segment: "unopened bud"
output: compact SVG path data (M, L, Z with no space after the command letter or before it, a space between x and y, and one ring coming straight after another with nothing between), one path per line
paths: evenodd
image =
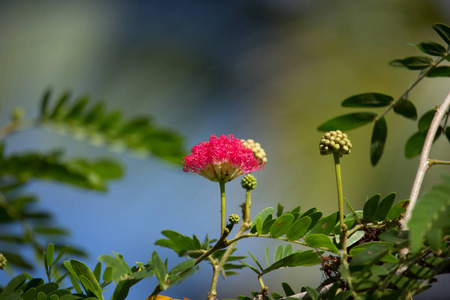
M251 174L246 174L242 179L241 184L243 188L247 190L251 190L255 189L257 185L257 181L255 177Z
M319 145L320 153L321 155L325 155L329 154L336 153L341 157L345 154L350 154L352 146L350 141L345 133L343 133L339 130L332 131L325 133L322 137Z

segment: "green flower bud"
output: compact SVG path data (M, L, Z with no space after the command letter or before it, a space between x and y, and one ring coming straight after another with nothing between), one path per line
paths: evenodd
M251 174L246 174L242 179L241 184L243 188L247 190L251 190L255 189L257 185L257 181L255 177Z
M21 107L16 107L11 111L10 116L11 120L14 121L19 121L23 118L25 113L23 108Z
M233 224L238 224L240 220L240 217L239 216L235 214L231 214L229 217L229 222Z
M1 253L0 254L0 269L4 269L5 268L7 264L7 260L5 256Z
M338 153L340 158L345 154L350 154L352 145L346 134L341 132L339 129L335 131L331 131L326 133L322 137L319 146L321 156L322 155L326 155L334 153Z

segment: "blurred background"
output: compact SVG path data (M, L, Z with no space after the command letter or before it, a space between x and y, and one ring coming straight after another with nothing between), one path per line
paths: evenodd
M431 26L435 23L450 23L450 2L445 0L345 1L320 0L196 1L0 1L0 83L1 125L5 124L12 109L18 106L25 108L27 118L38 116L40 97L50 86L56 95L70 88L75 95L88 94L95 100L105 100L109 108L121 110L125 116L151 115L157 124L181 133L186 139L186 150L212 135L233 134L239 138L251 138L261 143L269 157L265 170L254 174L258 180L258 187L253 193L252 216L266 207L281 203L289 210L300 204L303 210L316 207L328 215L337 209L335 182L332 158L319 156L318 143L322 134L315 129L326 119L352 111L339 107L343 99L358 93L379 92L399 97L416 78L417 73L389 67L389 60L422 54L411 44L426 40L442 42ZM25 190L40 197L39 207L53 212L55 223L71 230L70 243L89 252L89 259L83 260L92 268L101 254L121 253L129 264L139 261L146 262L155 250L173 266L182 260L172 251L154 245L162 230L169 229L188 235L215 237L220 227L219 185L191 173L184 173L179 165L172 165L156 158L140 159L112 152L42 129L32 129L6 139L6 153L63 148L67 156L110 157L120 160L126 169L124 178L111 182L107 193L88 191L46 181L33 181ZM408 137L416 131L416 123L390 113L387 118L389 132L385 153L378 166L372 168L369 158L371 126L347 132L353 144L352 155L344 158L342 163L344 194L356 209L361 209L367 196L397 192L397 201L408 198L419 159L406 160L403 155L403 148ZM264 278L271 291L282 291L281 282L286 281L298 292L299 286L316 286L325 277L316 266L272 272ZM410 96L420 115L443 100L450 86L447 78L424 79ZM163 294L176 298L204 299L210 284L212 269L205 263L197 273ZM244 269L241 275L219 280L218 292L221 299L258 290L258 280L250 270ZM238 213L245 194L239 179L227 184L227 214ZM263 260L265 245L273 252L277 244L266 240L246 240L238 244L238 254L247 255L247 249ZM156 286L156 277L142 281L130 291L129 299L145 299ZM441 277L435 288L414 299L443 299L444 286L449 277ZM441 139L433 146L432 157L450 160L447 141ZM426 176L423 191L439 181L439 175L449 170L437 165ZM0 280L4 284L10 277L1 271ZM43 277L43 267L31 274Z

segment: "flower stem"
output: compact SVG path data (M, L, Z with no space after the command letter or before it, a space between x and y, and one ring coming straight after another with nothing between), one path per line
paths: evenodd
M243 216L240 227L234 238L232 243L227 243L229 246L221 258L218 264L213 265L213 276L209 293L209 297L217 295L216 288L219 276L222 271L225 264L230 256L233 252L235 246L239 238L239 237L243 236L244 232L250 229L251 225L250 213L251 201L251 190L248 190L246 194L246 202L242 205L243 209L242 212Z
M219 181L220 188L221 202L221 229L220 236L222 236L224 232L225 226L225 187L225 182L221 180L222 181Z
M347 237L347 227L345 223L344 222L344 211L343 204L344 200L343 197L342 184L342 180L340 166L340 162L339 153L333 153L335 167L336 179L338 195L339 218L340 220L340 237L341 247L345 254L346 254L347 250L346 251Z

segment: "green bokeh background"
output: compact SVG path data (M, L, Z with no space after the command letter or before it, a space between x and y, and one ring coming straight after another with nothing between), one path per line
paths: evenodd
M252 138L261 143L269 156L265 171L256 173L259 188L254 192L252 216L267 206L276 206L279 201L288 209L301 205L306 209L317 207L327 215L337 209L335 183L332 158L319 156L318 145L321 135L316 129L319 124L334 116L355 111L339 107L342 100L352 95L367 92L379 92L399 97L415 79L418 73L389 67L388 62L393 59L422 54L411 44L426 40L441 41L431 27L434 23L450 23L449 1L367 1L227 1L220 3L193 1L132 1L128 2L78 1L0 2L0 121L5 125L10 111L17 106L23 107L29 117L37 116L39 97L49 85L58 94L69 87L75 94L89 93L95 99L105 99L109 107L119 109L129 116L149 114L162 126L174 129L186 137L187 149L212 135L233 134L239 138ZM162 229L174 229L188 235L195 233L200 237L218 231L219 187L194 174L184 174L178 166L171 166L152 158L144 161L121 154L114 154L51 132L32 130L7 139L8 152L61 147L67 149L67 154L93 157L107 155L122 159L128 171L124 180L113 184L106 196L42 182L30 185L29 190L40 195L43 207L55 211L57 223L71 229L74 242L85 247L91 255L92 266L99 255L116 251L122 253L128 262L146 261L154 249L176 262L176 255L152 245ZM383 196L395 191L399 200L408 198L419 159L406 160L403 156L403 148L408 137L416 131L416 123L391 113L387 117L389 132L384 156L376 168L370 166L369 147L372 125L348 132L353 145L352 154L342 160L344 195L356 209L361 209L367 196L379 193ZM409 95L420 115L441 102L450 89L448 78L434 78L425 80ZM275 272L267 275L265 282L274 291L281 291L281 281L287 281L294 287L317 284L323 277L316 267ZM201 299L208 289L210 269L205 265L202 270L166 295ZM247 269L242 275L219 282L219 293L224 299L258 289L257 281ZM237 213L244 194L236 181L227 185L228 199L227 213ZM240 253L245 255L247 249L262 259L266 244L273 250L277 243L251 240L242 242ZM442 138L433 146L432 157L449 160L448 141ZM144 299L156 283L150 280L132 290L131 299ZM437 165L426 175L423 191L438 181L440 174L449 170ZM71 220L69 212L84 214L82 220ZM430 292L434 300L442 295L438 287ZM1 273L2 282L8 279Z

